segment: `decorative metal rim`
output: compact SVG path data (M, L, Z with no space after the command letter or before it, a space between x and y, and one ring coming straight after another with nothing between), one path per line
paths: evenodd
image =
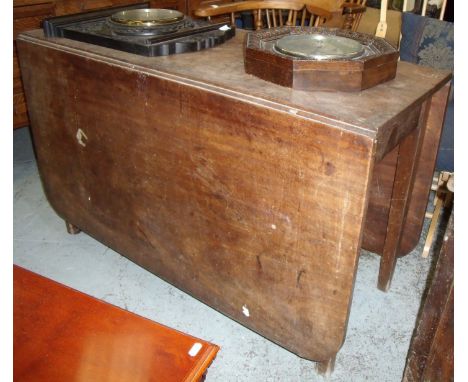
M274 45L274 49L281 54L302 58L318 60L350 59L358 57L365 53L365 46L358 41L350 38L334 35L326 35L315 33L313 34L298 35L296 34L288 35L278 39Z
M175 23L183 20L184 14L176 10L164 9L131 9L118 12L111 16L111 21L120 24L131 27L149 27L165 25Z

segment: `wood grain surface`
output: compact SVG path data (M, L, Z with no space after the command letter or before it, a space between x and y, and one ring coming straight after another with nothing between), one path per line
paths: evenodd
M156 274L250 328L305 358L329 363L344 341L374 161L378 154L388 151L390 139L379 140L397 129L395 122L417 108L449 79L450 75L401 63L395 80L361 93L357 99L344 93L302 92L271 84L244 73L242 55L243 34L219 47L202 52L151 59L64 39L44 39L41 32L30 32L18 41L40 172L48 199L59 216ZM407 123L397 134L401 138L417 127Z
M448 92L448 87L438 92L451 76L450 72L441 72L400 61L395 80L356 94L349 94L342 92L299 91L272 84L245 73L241 53L246 35L245 31L238 30L235 39L218 47L195 55L185 54L172 57L147 58L74 41L56 39L52 45L84 56L104 55L109 60L116 60L130 68L136 67L153 75L163 74L177 81L181 80L214 91L221 88L227 94L301 117L310 118L321 122L373 137L377 144L376 148L377 158L373 172L368 212L363 239L363 248L382 255L384 244L396 164L397 142L417 125L418 111L423 100L437 92L437 97L433 99L424 143L412 196L402 239L399 255L404 255L410 252L418 242L420 236L437 153L435 149L439 142ZM41 38L43 32L37 31L29 34ZM41 44L50 44L42 39Z
M430 282L427 294L422 305L409 350L403 378L403 382L436 381L454 381L454 375L454 218L452 213L447 227L439 253L435 253L436 259L436 266Z
M410 134L403 139L399 146L395 175L395 179L392 190L391 201L382 257L381 258L378 282L378 288L386 292L389 289L396 264L399 249L403 233L403 229L408 211L410 197L413 189L417 166L419 159L426 130L428 112L430 104L427 100L423 105L419 118L418 125Z
M17 128L25 126L29 123L26 103L23 90L15 40L18 34L25 31L39 28L44 17L52 17L55 13L55 7L53 2L48 2L42 1L38 4L34 1L28 4L21 2L15 1L13 11L13 98L13 127Z
M417 165L413 189L410 196L408 211L405 221L400 246L397 253L399 257L405 255L414 249L420 239L422 229L435 167L436 159L445 115L446 107L450 91L450 85L448 84L433 95L425 128L424 140L422 144L421 153ZM373 171L371 192L369 198L369 204L362 247L372 252L382 254L385 240L393 186L395 178L398 150L398 145L381 160L376 164Z
M89 296L15 265L13 270L14 286L14 380L19 382L32 381L56 382L69 381L135 382L152 381L199 381L216 355L220 347L169 328ZM202 346L196 355L192 356L188 353L196 342Z

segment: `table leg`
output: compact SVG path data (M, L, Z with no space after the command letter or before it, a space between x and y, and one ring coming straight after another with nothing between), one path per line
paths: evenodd
M72 224L67 221L65 221L67 232L70 234L77 234L81 232L81 230L79 228Z
M333 371L335 363L336 355L331 358L325 361L319 362L317 364L317 369L318 373L326 377L329 377Z
M408 210L409 204L409 197L412 191L416 174L416 168L419 158L426 128L428 113L431 102L427 100L421 111L418 127L405 138L400 144L398 151L398 155L395 179L393 187L387 229L384 245L383 253L381 259L378 280L378 288L383 291L388 291L390 286L395 267L403 231L404 224Z

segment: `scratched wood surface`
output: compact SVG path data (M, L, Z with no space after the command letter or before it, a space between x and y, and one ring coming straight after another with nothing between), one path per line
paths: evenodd
M256 102L267 107L309 118L373 137L377 141L375 167L373 171L368 213L363 238L362 247L380 255L383 250L396 164L397 142L416 126L421 102L444 84L451 75L447 72L439 72L400 61L396 80L366 91L352 94L323 92L308 92L293 90L271 84L245 73L241 53L246 32L238 29L236 38L216 48L194 55L182 55L166 57L148 58L69 40L55 39L54 43L65 49L79 50L81 55L103 55L111 62L115 59L131 68L136 66L141 70L157 75L161 72L175 80L181 79L194 85L214 90L221 88L228 94L235 97L242 97L250 102ZM444 116L446 99L441 91L430 112L429 123L407 217L399 254L404 255L410 252L419 241L437 153L435 149L438 145ZM36 31L29 34L41 39L42 32Z
M327 360L338 351L344 338L358 253L373 144L368 137L343 132L312 121L185 85L65 52L21 41L20 48L39 167L49 201L62 217L170 282L267 337L308 359ZM78 128L83 133L77 141Z
M444 85L451 76L450 72L431 69L404 62L399 62L396 79L359 93L333 92L313 92L299 91L268 83L254 76L245 73L242 53L246 31L237 30L237 36L226 43L214 48L202 51L195 55L185 54L151 58L136 55L93 45L65 39L44 39L42 31L29 31L22 39L32 38L39 39L41 44L47 44L67 50L77 49L80 55L89 56L98 55L106 58L111 65L114 58L121 65L137 69L144 73L163 74L177 80L188 81L192 80L194 85L213 90L220 89L228 95L243 97L247 100L296 115L312 118L330 123L341 129L373 137L377 140L377 152L385 152L389 150L388 143L395 145L395 139L409 132L417 122L413 109L422 104L423 100ZM401 117L411 116L411 126L399 123L405 120Z
M13 266L14 288L14 380L25 382L101 381L128 382L158 381L179 382L199 381L219 350L218 346L164 326L84 294L20 267ZM189 352L196 342L202 345L198 352L192 356Z
M353 96L344 93L300 92L267 83L243 72L242 34L232 41L204 52L151 59L64 39L45 40L37 30L20 37L19 44L39 168L48 199L60 216L161 277L277 343L306 358L324 362L334 357L344 340L374 161L385 154L403 136L416 128L410 117L424 100L442 86L449 75L401 64L396 80ZM373 103L376 107L362 108L365 103Z

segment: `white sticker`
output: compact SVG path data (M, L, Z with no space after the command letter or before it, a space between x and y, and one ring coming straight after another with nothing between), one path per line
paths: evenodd
M202 347L202 344L197 342L197 343L194 344L189 351L188 354L192 357L196 356L198 354Z

